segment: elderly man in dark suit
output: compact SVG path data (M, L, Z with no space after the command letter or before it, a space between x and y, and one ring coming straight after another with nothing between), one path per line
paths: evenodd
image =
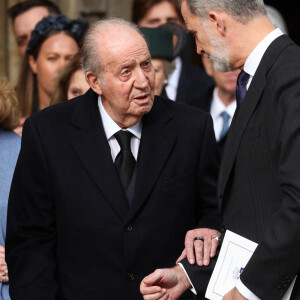
M217 152L210 114L158 97L154 99L154 73L147 44L134 25L119 19L96 22L88 31L83 42L83 66L90 89L85 95L43 110L25 122L21 151L14 176L8 208L7 241L7 257L10 279L10 293L14 300L81 299L140 299L139 284L143 277L161 265L171 266L182 251L186 231L195 227L214 228L218 226L216 190L216 182L218 165ZM219 233L215 230L209 230L207 234L211 239Z
M224 0L215 1L211 0L201 1L183 0L181 6L182 13L188 30L195 35L198 53L208 56L214 63L215 68L225 71L238 68L242 69L237 82L237 108L225 146L218 181L218 196L221 209L223 230L228 229L259 244L236 285L223 299L255 299L280 300L300 270L300 166L300 48L279 29L275 29L267 16L264 4L261 0L234 1ZM160 292L167 300L165 292L174 299L184 290L190 286L182 272L178 273L180 266L171 269L159 270L142 281L141 289L146 299L155 291L155 296L150 299L160 299ZM190 265L186 261L182 262L196 291L206 289L205 269ZM297 278L291 299L300 299L300 282ZM190 238L186 245L194 243Z

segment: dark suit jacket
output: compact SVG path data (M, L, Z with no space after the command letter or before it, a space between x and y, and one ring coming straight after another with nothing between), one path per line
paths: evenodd
M240 109L233 119L221 165L218 186L218 196L222 211L222 222L224 227L258 243L258 247L241 275L242 282L255 294L263 300L279 300L286 291L294 277L298 274L298 278L291 299L300 299L299 286L300 252L300 116L300 49L287 36L280 36L270 45L263 57Z
M213 85L214 86L210 86L204 90L198 98L190 100L187 104L193 106L210 113L212 100L213 98L213 93L215 86ZM226 133L217 143L220 155L220 157L222 157L228 133Z
M208 76L203 68L196 67L191 64L186 60L182 60L182 68L177 89L177 93L175 101L180 102L186 103L192 99L198 99L200 95L210 87L214 86L214 82L212 78Z
M105 136L97 103L97 95L90 89L86 94L73 100L50 107L28 119L24 125L22 146L13 181L9 203L6 252L10 277L11 294L14 300L55 299L73 300L102 299L140 299L139 286L142 278L159 267L172 267L184 247L184 238L187 230L197 226L218 227L216 189L216 183L218 164L211 117L207 114L182 104L156 97L152 111L143 117L143 127L138 159L135 194L131 208L128 204L115 167L112 161L110 148Z

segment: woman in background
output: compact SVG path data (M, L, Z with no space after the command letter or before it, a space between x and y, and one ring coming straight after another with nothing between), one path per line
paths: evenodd
M81 66L81 57L80 53L77 53L65 66L61 71L58 80L58 84L57 89L51 101L51 105L68 100L81 95L85 93L90 87L87 82Z
M6 78L0 77L0 163L0 238L0 300L9 300L8 283L9 279L7 266L5 260L5 242L6 228L7 206L11 182L17 159L20 148L20 137L15 133L12 130L18 126L20 118L20 114L18 108L18 102L13 87L8 82Z
M74 20L70 20L62 14L57 16L50 16L43 19L37 24L31 36L24 59L17 87L17 94L19 101L22 117L27 117L40 110L50 105L51 100L57 87L57 78L60 71L69 60L73 58L75 54L79 51L80 41L87 26L87 22L80 19Z
M173 23L168 23L157 27L152 28L146 27L141 27L139 28L144 37L147 42L151 56L151 61L155 71L155 95L159 95L168 98L165 87L168 83L169 76L171 75L175 68L175 64L174 60L180 53L184 45L185 39L185 32L182 27L177 24Z

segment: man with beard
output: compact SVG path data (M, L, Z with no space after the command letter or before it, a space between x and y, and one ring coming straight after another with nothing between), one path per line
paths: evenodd
M299 119L300 109L300 49L279 28L275 29L267 16L263 0L234 1L224 0L182 0L181 9L188 30L194 34L197 46L197 52L206 56L212 60L216 69L223 71L241 68L237 83L237 109L233 120L224 151L218 181L218 195L224 233L228 229L257 243L258 247L249 261L235 287L225 295L223 299L257 299L280 300L295 277L299 274L300 262L299 258L300 246L300 168L300 123ZM141 291L145 299L176 299L186 289L192 287L199 293L205 290L213 264L208 268L191 265L185 260L181 262L188 276L179 264L171 269L159 269L144 279L141 284ZM297 279L290 299L300 299L300 285ZM186 247L190 248L194 241L190 236L186 241ZM197 236L196 229L193 236ZM191 254L187 253L188 259Z

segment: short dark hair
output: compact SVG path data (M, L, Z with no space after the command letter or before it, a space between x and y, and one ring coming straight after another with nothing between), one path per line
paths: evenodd
M51 1L47 0L28 0L16 4L11 7L8 9L8 13L10 16L13 22L14 22L15 18L21 14L35 7L45 7L48 11L50 15L54 15L61 14L61 12L59 8L56 4Z
M169 2L172 4L173 4L180 19L182 19L182 17L181 12L176 0L134 0L132 6L132 22L136 24L138 24L141 19L144 18L144 17L149 10L151 8L155 5L165 1Z

